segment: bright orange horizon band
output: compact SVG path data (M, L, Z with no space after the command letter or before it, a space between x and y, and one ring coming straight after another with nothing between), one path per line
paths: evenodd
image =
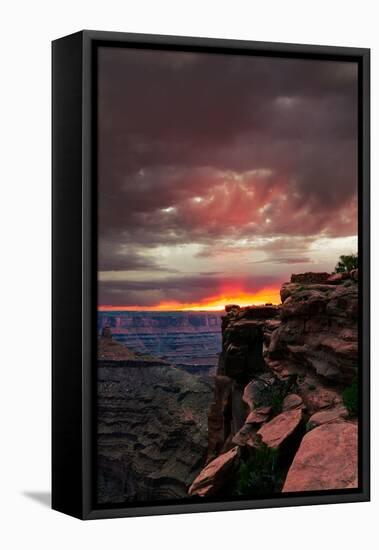
M123 306L101 305L97 306L99 311L222 311L227 304L236 304L242 307L252 305L261 305L267 303L278 304L281 302L279 292L279 288L265 288L253 294L238 291L226 292L221 295L208 298L199 303L163 302L153 306L147 306L127 305Z

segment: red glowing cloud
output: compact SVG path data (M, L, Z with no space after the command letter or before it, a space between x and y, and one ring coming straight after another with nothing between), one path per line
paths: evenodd
M339 255L356 251L353 239L357 232L357 165L358 161L357 68L356 63L244 56L215 56L211 54L104 48L99 52L98 183L99 244L98 248L99 302L101 308L155 310L178 309L221 309L228 301L243 304L278 302L278 288L297 270L332 270Z

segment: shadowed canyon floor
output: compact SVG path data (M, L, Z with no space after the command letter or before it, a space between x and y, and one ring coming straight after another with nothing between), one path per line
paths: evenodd
M128 501L144 501L186 497L188 487L199 472L205 458L207 447L207 412L212 394L213 385L210 377L193 375L161 361L139 356L128 350L125 357L125 346L115 342L109 336L100 338L99 345L98 378L98 502L103 503L116 503Z

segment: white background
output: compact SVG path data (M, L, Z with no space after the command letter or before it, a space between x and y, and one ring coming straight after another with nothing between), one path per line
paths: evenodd
M379 44L378 21L374 0L348 1L318 0L313 2L288 0L212 1L78 0L13 0L2 5L1 16L0 80L1 184L0 217L1 260L0 283L1 307L0 450L0 542L6 550L16 548L129 548L180 549L195 548L310 549L330 548L355 549L365 546L372 548L377 545L379 508L377 497L378 439L375 435L379 398L376 376L373 371L373 502L311 507L82 522L50 510L46 504L50 481L50 111L50 40L84 28L123 31L368 47L372 47L372 136L373 238L374 246L378 228L377 158L378 136L377 98L379 94ZM378 290L373 287L373 352L377 350L376 341ZM377 273L377 257L373 257L373 282Z

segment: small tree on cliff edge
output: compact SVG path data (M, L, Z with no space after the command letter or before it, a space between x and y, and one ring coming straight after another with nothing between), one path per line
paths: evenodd
M354 269L358 268L358 255L356 254L353 254L349 255L341 255L337 264L335 268L335 272L337 273L341 273L348 272Z

